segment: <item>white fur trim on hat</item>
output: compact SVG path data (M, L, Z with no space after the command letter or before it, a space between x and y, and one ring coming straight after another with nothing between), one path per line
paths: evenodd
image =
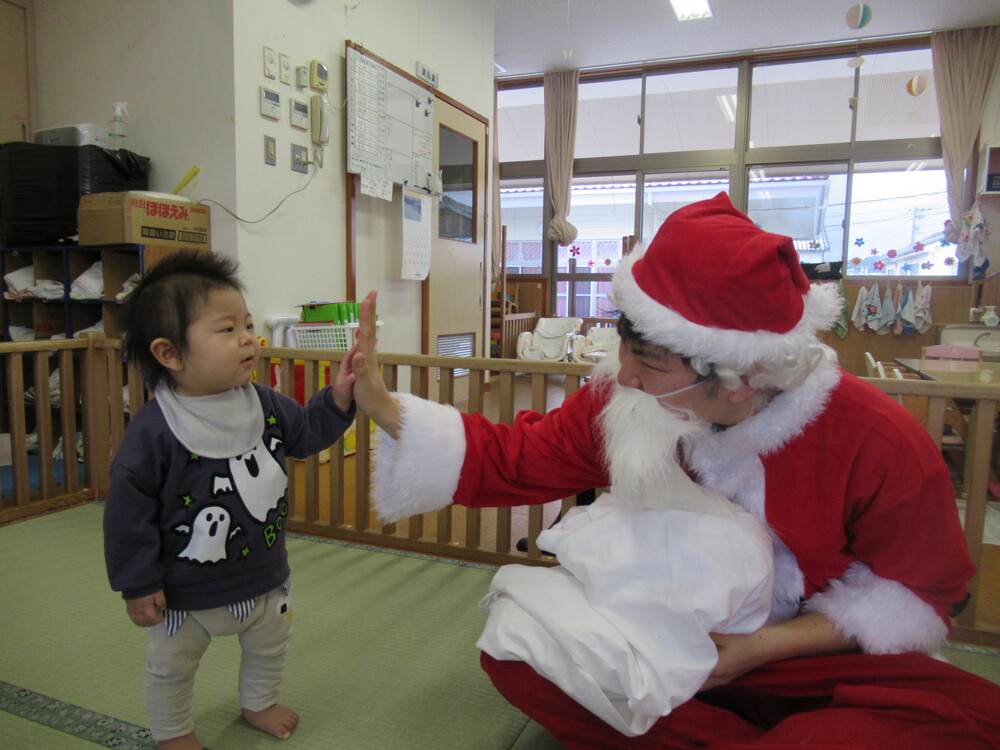
M372 494L373 506L383 520L391 522L416 514L438 510L450 504L457 488L466 450L465 431L460 412L452 407L431 402L406 394L393 394L402 407L399 439L393 439L381 431L375 452Z
M773 362L795 357L816 342L816 332L830 327L839 315L842 303L837 287L832 284L814 284L804 298L804 312L793 329L785 333L769 331L745 331L707 327L690 321L652 298L640 288L633 275L632 268L636 261L644 255L646 248L637 248L624 258L613 278L612 301L633 324L638 332L648 341L687 357L700 357L711 363L731 368L738 373L747 372L760 362ZM729 304L727 300L720 299L719 305Z
M817 611L832 620L840 632L855 639L866 653L879 654L911 652L931 653L941 647L948 634L948 626L937 614L934 609L901 583L879 577L865 564L855 561L840 579L833 580L826 589L813 595L805 604L806 611Z

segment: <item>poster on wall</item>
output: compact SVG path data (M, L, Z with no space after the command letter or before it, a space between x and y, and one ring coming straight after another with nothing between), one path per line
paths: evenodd
M431 253L432 229L431 224L432 198L426 194L404 189L402 193L402 261L401 278L405 280L425 280L429 272Z

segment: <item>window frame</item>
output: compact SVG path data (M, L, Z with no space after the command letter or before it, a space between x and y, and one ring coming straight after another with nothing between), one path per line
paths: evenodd
M941 138L936 136L882 140L855 140L859 107L853 107L850 141L790 146L749 147L752 76L754 67L829 59L848 59L858 55L930 48L930 36L922 36L861 44L835 45L825 48L793 49L748 55L686 60L595 71L581 71L581 82L630 78L641 78L642 99L640 109L639 154L574 159L573 179L635 174L636 206L633 234L637 242L646 242L651 238L642 236L642 212L643 190L647 173L660 175L681 172L716 172L728 175L732 202L743 211L747 210L749 185L748 165L768 167L829 163L848 164L847 201L850 206L851 185L856 164L875 161L938 160L943 158ZM691 72L736 67L738 79L735 141L733 147L698 151L650 153L644 151L645 127L646 78L670 72ZM553 241L543 238L543 275L550 279L550 294L554 296L559 281L597 281L602 274L559 274L554 261L558 248ZM541 178L547 195L544 160L499 163L499 181ZM540 76L514 79L497 79L497 89L541 86ZM921 281L952 281L968 279L968 261L961 261L955 275L920 275ZM848 210L841 255L846 270L849 257L850 215ZM543 227L551 218L551 202L543 198ZM854 73L854 97L858 95L862 70L855 68ZM890 276L872 275L864 278L877 282ZM570 298L575 298L571 285L568 291Z

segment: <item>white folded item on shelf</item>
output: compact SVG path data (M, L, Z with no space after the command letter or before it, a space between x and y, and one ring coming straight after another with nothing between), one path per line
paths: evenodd
M103 266L101 261L97 261L71 283L70 294L70 298L75 300L88 299L98 299L102 297L104 292L103 273Z

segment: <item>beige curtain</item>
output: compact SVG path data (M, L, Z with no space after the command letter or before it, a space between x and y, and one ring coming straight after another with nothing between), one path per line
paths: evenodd
M576 119L579 71L572 70L544 74L543 79L544 97L545 141L545 156L549 191L554 214L547 231L547 237L564 246L572 243L577 238L577 229L567 219L569 212L576 129Z
M970 207L966 170L970 167L987 97L995 72L1000 64L1000 27L993 26L932 33L931 40L934 76L941 126L943 153L948 191L951 222L945 238L956 243L962 224L962 217Z

